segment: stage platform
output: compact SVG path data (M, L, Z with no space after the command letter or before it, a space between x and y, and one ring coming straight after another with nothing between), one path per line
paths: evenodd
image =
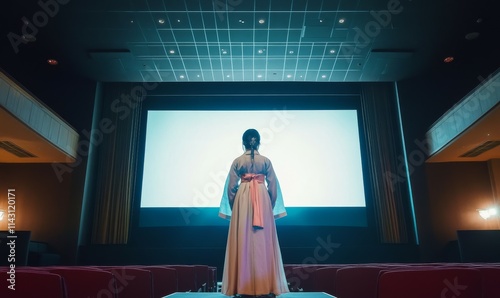
M229 298L229 296L224 295L220 293L212 292L214 293L190 292L188 293L174 293L164 297L165 298L223 298ZM280 294L277 298L332 298L336 298L329 294L322 292L294 292L290 293Z

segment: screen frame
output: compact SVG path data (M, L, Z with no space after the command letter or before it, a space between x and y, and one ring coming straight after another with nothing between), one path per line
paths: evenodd
M249 110L253 111L264 110L277 110L281 109L294 110L337 110L348 109L357 111L360 148L366 206L364 208L366 221L364 225L354 225L348 221L324 222L318 226L333 227L374 228L374 217L373 200L370 193L371 185L367 159L367 151L362 113L360 94L299 94L295 95L285 94L220 94L198 95L177 95L155 95L146 97L143 103L140 127L138 163L133 203L132 208L131 233L150 228L167 228L179 229L183 226L141 226L140 222L142 182L146 137L147 113L151 110L177 110L210 111L240 111ZM303 222L297 222L296 226L303 226ZM218 226L226 225L230 222L226 221ZM278 219L277 226L281 225ZM295 224L287 224L288 227Z

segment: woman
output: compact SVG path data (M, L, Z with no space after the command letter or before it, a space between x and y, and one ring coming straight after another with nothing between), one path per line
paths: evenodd
M274 297L288 291L274 219L286 216L278 181L270 160L259 154L260 136L256 129L248 129L243 135L242 139L245 150L244 154L234 160L230 168L220 209L219 216L230 220L222 282L222 293L226 295Z

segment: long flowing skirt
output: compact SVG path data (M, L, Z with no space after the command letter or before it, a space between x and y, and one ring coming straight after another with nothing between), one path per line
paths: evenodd
M264 184L259 184L259 188L264 224L263 229L257 229L252 226L252 204L250 196L250 183L241 183L234 201L227 242L222 284L222 293L229 296L237 294L244 295L264 295L272 293L276 295L289 292L283 266L280 248L277 236L276 227L268 192Z

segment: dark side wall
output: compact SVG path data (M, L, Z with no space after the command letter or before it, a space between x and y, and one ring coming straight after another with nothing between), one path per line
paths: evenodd
M447 164L425 164L428 155L425 134L435 121L493 73L499 65L490 64L484 56L479 55L466 62L442 66L426 74L398 82L399 98L401 110L401 115L407 153L409 161L409 170L420 243L422 261L439 261L444 259L443 253L455 230L460 227L465 227L452 220L436 219L429 214L446 214L444 218L462 216L452 198L444 198L442 194L450 194L454 192L454 187L463 187L464 194L469 194L470 200L474 198L473 192L486 193L492 189L488 179L484 172L484 164L453 165L457 172L450 176L445 173L452 166ZM479 177L484 177L485 181L478 181Z
M0 164L0 207L5 207L8 188L16 188L16 230L30 230L32 234L31 239L35 241L46 242L60 255L63 264L74 264L76 260L78 234L87 158L86 149L82 147L78 155L78 163L69 165L66 171L57 173L51 164ZM79 133L82 141L82 131L91 129L96 83L72 74L64 68L47 71L44 64L36 65L21 61L15 61L16 57L12 57L12 63L3 62L0 66L6 73L71 125Z
M490 179L490 174L487 162L455 162L453 163L430 163L426 165L426 169L429 191L429 218L432 229L432 249L438 258L445 260L451 256L448 256L451 242L457 239L456 230L476 230L491 229L490 222L482 219L476 210L490 205L493 197Z

